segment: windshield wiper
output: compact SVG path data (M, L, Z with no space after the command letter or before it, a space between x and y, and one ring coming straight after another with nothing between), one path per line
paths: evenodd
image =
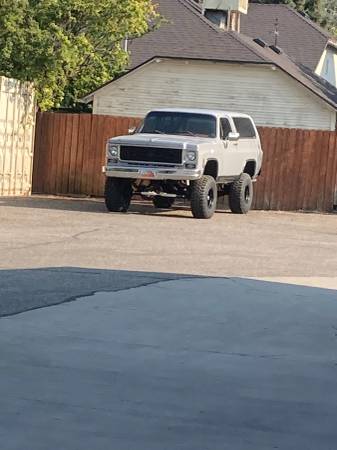
M175 134L183 135L187 135L196 137L198 135L190 131L186 130L184 131L182 131Z

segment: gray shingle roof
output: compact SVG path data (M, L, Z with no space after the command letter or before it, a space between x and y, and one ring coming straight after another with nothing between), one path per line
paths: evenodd
M315 69L326 46L332 39L328 32L286 5L249 3L248 15L241 14L241 33L253 38L261 38L269 44L274 44L275 22L277 18L279 31L278 44L290 58L298 64L306 65L311 71ZM213 25L204 19L200 21L201 7L192 0L155 0L159 5L160 13L170 22L161 26L159 30L134 41L130 47L132 52L131 67L135 67L145 60L145 56L149 57L155 53L167 51L179 53L180 49L194 53L197 45L212 56L219 57L219 53L223 56L223 51L219 52L219 48L211 50L213 37L209 32ZM237 49L228 45L228 57L235 56L231 53ZM243 59L249 55L240 54Z
M281 47L288 56L299 64L303 64L313 70L316 68L322 54L329 40L331 39L329 33L321 28L312 21L298 13L293 9L286 5L278 4L258 4L250 3L249 8L248 15L242 15L241 20L241 32L253 38L261 38L269 44L274 44L274 38L275 22L278 18L279 26L278 46Z
M158 55L162 56L179 57L183 55L188 58L198 58L220 60L253 62L260 63L264 61L254 51L237 40L234 35L227 33L219 32L217 28L202 16L197 8L187 0L157 0L154 2L159 3L160 12L168 22L162 24L158 30L149 33L131 42L129 49L131 53L131 64L130 69L137 66L146 60Z

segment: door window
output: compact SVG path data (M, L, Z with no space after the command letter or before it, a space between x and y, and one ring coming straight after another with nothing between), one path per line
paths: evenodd
M241 117L236 117L238 118L233 118L234 123L238 133L240 134L240 138L247 139L255 138L256 136L255 130L253 125L250 119L249 118Z
M229 120L226 118L222 118L220 119L221 129L221 139L225 140L227 138L229 133L232 132L231 126Z

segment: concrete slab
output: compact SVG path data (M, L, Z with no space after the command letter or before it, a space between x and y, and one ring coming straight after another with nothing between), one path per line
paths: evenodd
M318 277L313 276L309 277L268 277L256 278L259 280L274 282L281 283L291 284L312 287L335 290L337 291L337 277ZM336 270L337 273L337 267Z
M334 450L337 442L337 300L336 291L241 279L181 279L151 284L111 293L99 293L76 301L0 319L0 434L1 450L163 450L265 450L273 449L296 450Z

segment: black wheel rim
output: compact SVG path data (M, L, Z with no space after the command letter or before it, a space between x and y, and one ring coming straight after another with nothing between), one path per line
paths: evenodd
M246 203L248 203L250 200L250 187L248 186L246 186L244 193L244 198Z
M207 205L210 210L213 206L214 202L214 191L212 188L208 191L207 198Z

